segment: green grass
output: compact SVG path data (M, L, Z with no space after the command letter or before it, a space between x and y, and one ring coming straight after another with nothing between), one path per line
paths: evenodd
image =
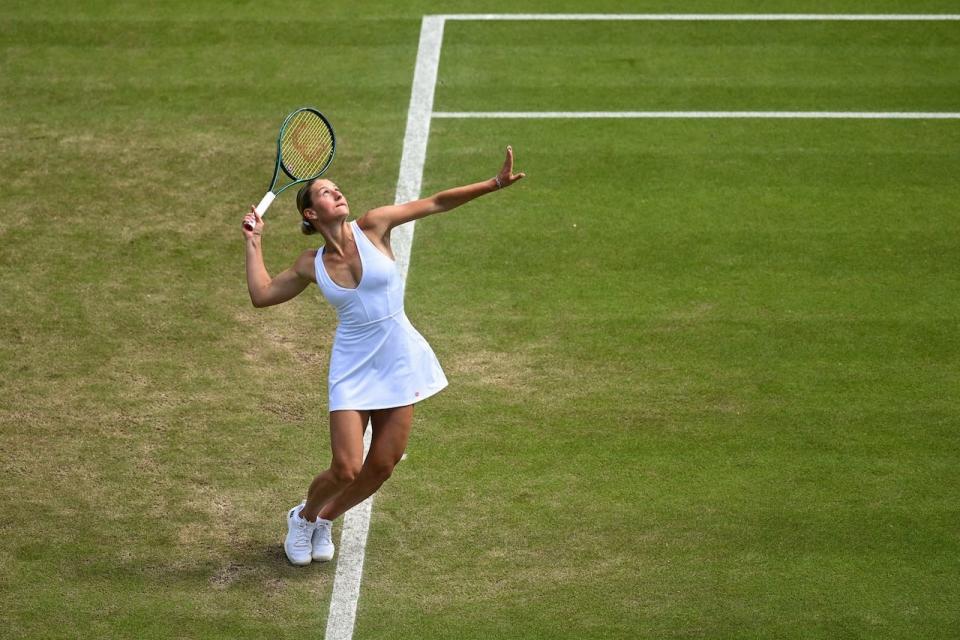
M443 111L783 110L846 111L948 111L956 107L956 87L960 82L960 71L956 63L960 46L960 30L951 22L630 22L598 23L452 22L446 26L437 109ZM508 46L494 46L490 43L512 43Z
M958 624L951 607L959 595L952 579L956 550L957 282L954 271L955 240L941 232L958 224L949 159L960 147L955 125L881 123L696 123L503 123L495 134L479 133L471 121L434 125L428 190L449 179L450 168L470 163L466 139L510 139L537 185L477 204L474 212L419 226L409 293L451 367L467 362L463 382L451 390L453 408L416 442L430 492L408 482L389 488L408 508L465 530L449 544L474 550L455 574L445 565L431 593L466 584L462 605L435 612L434 634L473 637L806 637L935 635ZM409 629L416 628L418 594L394 588L412 561L431 555L438 542L429 534L406 555L377 557L369 571L389 583L384 610L377 609L380 593L361 603L361 630L374 637L388 633L387 611L412 611ZM410 546L408 527L392 522L374 533ZM464 433L447 434L447 421L461 421L462 404L471 408ZM478 374L471 365L477 351L492 365ZM578 151L589 147L603 162L583 162ZM549 151L536 145L553 135ZM448 468L449 458L471 466Z
M419 408L408 459L376 498L355 638L953 637L960 632L960 481L960 327L958 125L954 122L780 121L437 121L433 121L423 191L491 176L508 142L530 178L514 188L417 226L408 289L408 313L435 348L453 384ZM470 2L316 4L42 3L0 8L0 393L0 610L6 637L254 638L322 635L335 566L289 567L281 549L283 509L297 501L309 476L328 462L324 376L335 316L316 294L258 312L246 300L239 219L266 187L276 126L290 108L314 102L332 118L341 141L333 173L358 212L394 197L421 14L482 10ZM435 105L438 110L795 109L959 111L960 25L948 24L544 25L449 23ZM687 3L689 12L952 12L951 2ZM287 266L306 244L283 196L268 215L267 262L272 273ZM677 12L662 3L496 3L482 11Z

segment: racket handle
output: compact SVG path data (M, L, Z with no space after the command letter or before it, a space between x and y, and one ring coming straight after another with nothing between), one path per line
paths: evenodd
M276 197L276 194L269 190L263 197L260 202L255 208L256 214L262 218ZM254 228L245 222L246 227L251 230Z

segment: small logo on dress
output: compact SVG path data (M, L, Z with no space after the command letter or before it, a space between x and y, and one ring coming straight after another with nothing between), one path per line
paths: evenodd
M420 392L418 391L415 392L415 397L419 397L420 396Z

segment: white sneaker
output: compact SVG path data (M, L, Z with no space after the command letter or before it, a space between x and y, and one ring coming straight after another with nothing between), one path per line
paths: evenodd
M302 566L310 564L311 560L311 539L317 524L310 522L300 517L300 512L306 501L288 510L287 519L288 532L285 540L284 547L287 558L293 565Z
M312 559L315 561L328 561L332 559L336 548L332 542L332 521L327 520L317 517L316 526L312 536Z

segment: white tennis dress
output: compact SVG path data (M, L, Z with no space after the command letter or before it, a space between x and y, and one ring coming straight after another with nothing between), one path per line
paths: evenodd
M336 309L339 321L335 334L329 370L329 410L370 410L410 405L433 395L447 386L448 382L431 347L410 322L404 312L404 287L394 261L374 246L354 220L351 225L363 269L357 288L346 288L334 283L323 264L323 249L318 251L315 261L316 279L322 294Z

